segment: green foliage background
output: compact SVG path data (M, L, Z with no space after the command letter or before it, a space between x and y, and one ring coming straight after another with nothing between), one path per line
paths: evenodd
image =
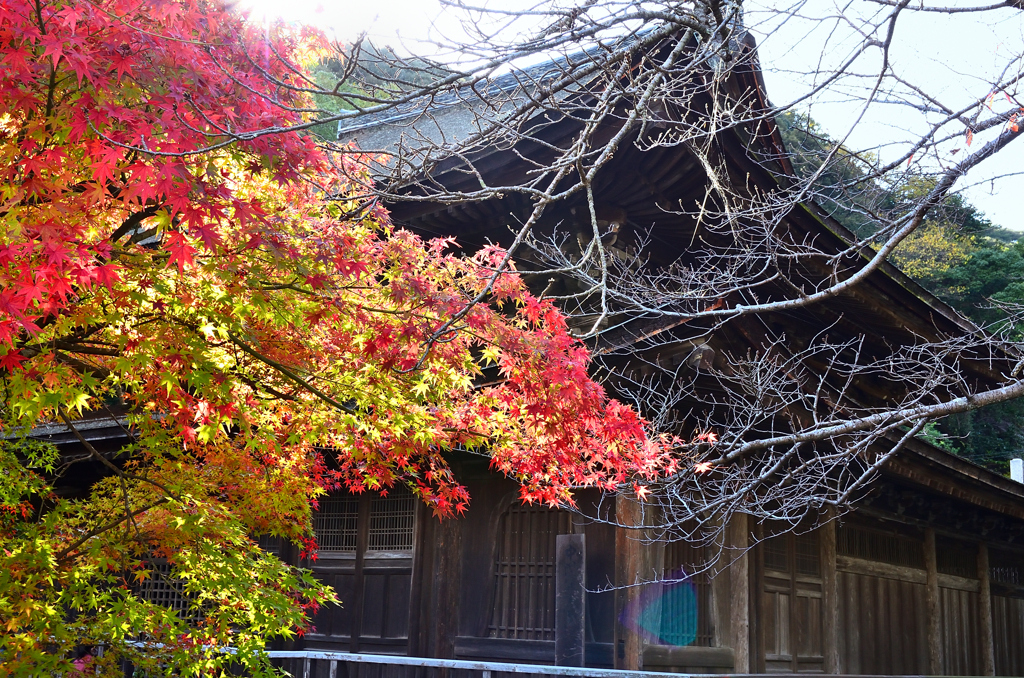
M319 87L328 92L336 92L339 96L327 94L313 94L314 103L317 108L330 114L374 105L374 100L388 100L403 92L426 86L448 74L440 66L423 59L412 57L400 58L390 46L378 47L368 42L348 45L335 56L321 60L312 70L311 77ZM338 125L335 121L317 125L311 128L312 133L326 141L336 141L338 136Z

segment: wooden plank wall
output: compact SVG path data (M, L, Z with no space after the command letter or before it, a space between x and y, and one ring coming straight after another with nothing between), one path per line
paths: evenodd
M839 637L840 668L843 673L858 674L928 674L925 585L907 582L874 574L840 571L838 575L840 632Z
M649 662L665 670L833 671L846 674L1024 675L1024 553L941 534L931 530L864 516L852 516L814 532L773 538L757 545L750 562L751 587L734 562L718 581L692 580L698 609L666 607L661 612L670 617L696 612L697 636L691 647L653 645L644 652L638 637L617 647L612 638L628 641L612 601L624 592L587 595L586 634L588 666ZM553 661L553 545L557 534L586 532L588 583L628 582L620 549L639 546L606 523L575 524L566 513L519 505L509 481L487 479L474 515L438 524L420 511L416 519L416 549L373 540L395 537L371 520L386 509L363 497L339 513L347 517L335 553L325 553L312 568L336 588L346 604L322 609L304 645L309 648L468 657L520 661ZM664 549L659 565L667 574L701 560L704 554L677 544ZM729 546L745 546L750 527L737 523L729 532ZM743 613L752 615L749 635Z
M980 648L979 597L977 592L948 588L940 586L940 625L943 674L965 676L972 675L982 675L983 671Z
M993 595L992 600L995 658L995 675L1012 676L1024 676L1024 599L1005 596Z
M837 595L839 606L839 672L850 674L1024 675L1024 583L1024 560L1018 555L1000 554L989 569L988 547L978 542L934 535L929 529L916 532L907 526L861 521L838 528Z

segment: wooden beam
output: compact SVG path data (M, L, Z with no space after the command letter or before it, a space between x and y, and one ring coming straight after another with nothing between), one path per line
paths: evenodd
M726 546L731 552L730 579L730 639L734 655L734 673L746 674L751 672L750 632L750 617L751 595L749 556L747 552L749 547L749 535L747 514L737 513L732 516L726 528Z
M846 556L837 556L837 567L839 571L924 585L928 585L928 576L927 571L916 568L885 563ZM980 591L979 580L941 573L937 573L937 579L939 588L953 589L976 593Z
M650 645L644 650L644 661L645 669L650 670L656 667L665 667L671 670L677 667L699 667L703 670L718 668L717 669L731 670L734 661L732 648L716 647Z
M561 666L585 666L585 660L585 534L580 534L556 535L555 595L555 664Z
M989 557L987 544L979 541L977 563L980 583L979 600L979 626L983 675L995 676L994 638L991 587Z
M822 608L824 673L840 674L839 639L839 615L838 606L839 600L837 562L837 531L833 510L824 515L826 522L819 530L820 555L822 579Z
M928 660L928 673L932 675L940 675L942 671L940 603L937 566L936 543L936 537L934 528L926 528L923 549L926 569L926 600L927 622Z

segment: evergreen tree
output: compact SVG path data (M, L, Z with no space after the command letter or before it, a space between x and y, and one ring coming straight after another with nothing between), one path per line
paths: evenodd
M893 254L893 262L932 293L991 333L1006 332L1019 339L1024 329L1008 325L1007 306L1024 305L1024 241L1014 232L990 223L981 210L959 195L950 195L929 214L920 228L903 242ZM836 143L809 115L789 112L776 118L796 175L805 180L820 171L812 198L860 238L870 239L878 230L871 214L897 213L935 188L936 178L926 176L901 177L888 186L870 174L871 158L851 154L841 147L828 159ZM1008 473L1008 460L1024 453L1024 401L1016 399L931 423L921 437L942 448L1003 473Z

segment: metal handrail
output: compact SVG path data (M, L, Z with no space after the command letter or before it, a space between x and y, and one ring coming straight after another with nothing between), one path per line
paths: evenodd
M398 655L388 655L306 650L291 651L267 651L270 659L307 659L307 674L309 660L331 660L331 677L336 676L336 662L345 662L470 670L483 672L483 678L490 678L492 673L538 674L582 678L666 678L667 673L640 671L513 663L467 660L424 658ZM672 678L736 678L736 674L671 674Z
M330 661L330 678L337 678L337 664L341 662L363 664L389 665L479 671L483 678L492 678L493 673L511 673L588 678L766 678L765 674L690 674L529 664L466 660L425 658L400 655L389 655L307 650L291 651L267 651L270 659L305 659L303 678L309 678L311 661L316 660ZM894 678L886 675L862 675L842 674L829 676L828 678ZM784 674L771 674L771 678L806 678L805 674ZM926 678L922 676L902 676L899 678Z

